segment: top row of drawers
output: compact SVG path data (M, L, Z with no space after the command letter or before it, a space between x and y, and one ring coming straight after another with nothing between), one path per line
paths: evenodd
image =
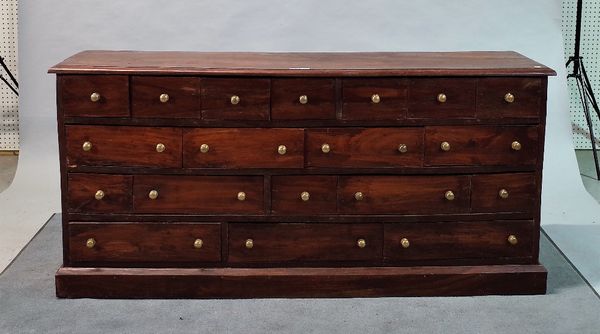
M59 101L65 116L98 117L176 118L191 118L207 120L373 120L434 119L476 119L521 118L538 119L542 104L542 78L533 77L441 78L272 78L209 78L191 77L104 75L60 75L59 80Z

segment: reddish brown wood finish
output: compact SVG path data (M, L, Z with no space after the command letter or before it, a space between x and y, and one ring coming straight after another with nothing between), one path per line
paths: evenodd
M471 78L416 78L410 80L409 87L409 105L408 118L433 118L437 119L454 118L474 118L475 114L476 89L477 81ZM438 94L443 94L447 97L445 102L438 101Z
M478 83L477 106L477 118L482 119L517 118L539 118L542 95L542 78L479 78ZM514 102L508 103L504 98L507 93L511 93L514 97Z
M274 176L271 178L272 190L271 199L272 197L271 213L276 215L283 214L303 214L307 215L316 214L337 213L337 195L336 191L337 185L337 176L310 176L292 175L290 176ZM303 200L301 196L303 192L308 192L308 200Z
M132 117L150 118L201 118L200 105L200 79L196 77L170 77L148 76L131 76L131 106ZM168 94L168 101L162 102L159 97L163 94Z
M407 79L362 79L344 79L342 82L342 110L341 119L346 120L397 120L406 118L407 90ZM372 98L375 94L379 96L380 102L374 103Z
M275 120L293 120L297 119L304 120L335 119L335 112L336 108L335 101L334 79L303 79L273 79L271 83L271 118ZM307 100L304 104L300 102L300 96L306 96Z
M131 212L132 206L132 177L123 175L89 174L83 174L76 173L68 175L68 181L67 208L68 212L101 213L126 213ZM103 191L103 196L97 199L95 194L99 191Z
M244 79L212 78L205 78L201 80L202 118L210 120L265 120L269 119L270 102L270 81L267 79ZM234 95L239 97L239 103L233 105L231 99Z
M536 193L537 186L534 173L516 173L514 174L496 174L474 175L471 182L472 192L471 206L473 212L533 212L538 204L538 198L532 195ZM508 192L508 197L503 199L500 195L500 191L504 189Z
M128 76L120 75L114 75L110 76L102 75L65 75L58 78L58 85L61 92L58 98L65 116L107 117L129 117L129 80ZM101 95L98 101L94 102L90 99L93 93Z

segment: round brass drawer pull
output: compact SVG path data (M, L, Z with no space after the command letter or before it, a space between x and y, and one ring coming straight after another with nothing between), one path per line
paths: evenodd
M155 200L158 196L158 191L156 190L151 190L148 195L148 196L151 200Z
M447 97L446 94L442 93L441 93L437 95L437 101L440 103L445 103L447 101Z
M90 96L90 100L93 102L97 102L99 101L101 97L99 93L95 92L93 92Z
M89 141L85 141L82 146L83 151L89 152L92 148L92 143Z
M287 147L284 145L279 145L277 150L278 154L283 155L285 155L287 152Z
M357 246L360 248L364 248L366 247L366 243L365 239L361 239L363 238L357 240Z
M159 98L160 102L165 103L169 101L169 95L165 93L161 94L160 94Z
M376 103L374 104L380 103L381 99L379 95L377 94L373 94L371 97L371 99L372 103Z
M406 238L402 238L400 241L401 246L404 248L408 248L410 245L410 243L408 239Z
M307 202L305 201L309 201L310 197L310 196L309 192L305 191L300 194L300 196L301 200Z
M86 247L89 248L93 248L96 244L96 242L94 238L90 238L88 239L87 239L86 243Z
M209 152L210 148L208 144L201 144L200 147L200 151L201 153L205 153Z
M455 193L454 195L453 191L449 190L445 192L445 198L449 201L453 201L455 198Z
M308 98L307 95L303 95L299 96L299 103L304 104L306 104L308 102Z
M232 95L234 96L231 96L230 101L232 105L236 105L239 104L240 100L240 97L236 95Z
M522 147L521 143L517 141L513 141L511 144L511 148L516 151L518 151L522 149Z
M329 144L325 143L321 145L321 151L324 153L329 153L331 149Z
M196 239L193 244L194 248L198 249L202 248L203 244L203 240L201 239Z
M95 199L98 200L102 200L104 198L105 194L103 190L97 190L95 194Z
M515 96L511 93L509 92L505 94L504 98L505 102L509 103L513 103L515 100Z
M354 198L358 201L362 201L364 199L364 195L363 193L359 191L354 194Z
M165 151L166 147L164 144L160 143L159 142L156 146L156 152L161 153Z
M254 245L253 244L253 239L247 239L245 242L245 247L248 249L252 249Z
M398 151L401 153L406 153L408 149L406 144L400 144L398 147Z
M505 189L501 189L498 194L501 199L507 199L509 196L509 194L507 190Z
M518 240L516 236L514 235L509 235L507 239L508 242L512 245L516 245L518 242Z
M451 147L450 143L445 141L440 144L440 146L441 150L446 152L450 151Z
M237 197L238 200L241 201L245 201L246 199L246 193L244 192L238 192Z

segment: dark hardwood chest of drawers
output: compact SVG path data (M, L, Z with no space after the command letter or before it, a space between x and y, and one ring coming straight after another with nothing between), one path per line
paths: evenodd
M554 71L514 52L399 53L230 53L84 51L49 69L57 75L57 99L63 215L63 265L55 275L58 297L137 298L360 297L507 294L540 294L546 291L546 271L538 261L541 186L546 108L547 77Z

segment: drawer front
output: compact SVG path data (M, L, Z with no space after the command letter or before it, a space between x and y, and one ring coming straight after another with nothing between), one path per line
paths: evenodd
M426 119L430 118L441 119L464 118L475 118L476 96L476 87L477 83L476 79L468 78L415 78L410 80L409 89L409 101L408 118L419 119Z
M134 197L134 212L139 213L153 213L176 214L190 213L207 214L264 214L263 176L170 176L144 175L134 177L133 193Z
M342 79L342 120L401 120L406 118L407 96L408 89L406 79L394 79L390 78L382 79Z
M400 167L410 166L417 167L422 166L424 130L420 128L333 128L329 129L307 129L307 165L314 167Z
M543 91L541 78L483 78L479 79L478 87L477 108L477 118L482 119L515 118L532 118L539 119L541 108Z
M472 178L472 212L532 212L537 209L537 201L539 197L535 174L531 173L516 173L514 174L504 174L474 175Z
M538 126L443 126L437 127L426 127L425 140L425 166L448 165L502 165L506 166L519 165L536 165L538 155Z
M533 221L519 221L455 222L425 223L407 223L385 224L384 231L384 258L389 261L416 260L430 260L482 258L531 257L533 253L534 229ZM510 239L513 243L508 240L511 235L517 239Z
M302 120L335 119L335 111L336 113L334 83L334 79L309 79L300 78L296 79L273 79L271 85L271 104L272 102L271 117L274 120Z
M202 113L203 118L209 120L268 120L270 107L270 79L256 79L202 78L201 83Z
M272 176L272 214L318 214L335 213L337 209L337 195L336 191L337 183L337 176L287 176Z
M291 262L346 261L357 261L380 260L382 252L382 226L378 224L303 224L299 223L273 224L255 224L239 223L237 224L229 224L229 263L268 263ZM361 238L365 243L360 242Z
M67 163L69 167L81 165L96 166L133 166L156 167L181 167L181 129L171 128L132 127L124 126L73 126L66 126L66 139Z
M183 133L184 150L183 155L184 167L197 168L302 168L304 164L304 129L258 129L224 128L222 129L185 129Z
M220 224L202 223L156 223L152 224L134 223L77 223L69 223L69 250L70 260L75 263L92 262L122 263L126 262L161 264L159 263L204 262L217 262L221 260L221 231Z
M340 176L338 190L339 212L349 214L426 214L455 213L468 212L470 203L469 176Z
M132 117L139 117L166 118L201 118L199 92L199 87L200 79L193 77L168 77L146 76L134 76L131 78L132 84Z
M129 117L129 80L128 76L120 75L60 75L58 78L58 93L60 106L65 116L104 117Z
M67 197L67 209L69 212L110 213L117 213L130 212L132 205L132 176L97 174L68 174Z

